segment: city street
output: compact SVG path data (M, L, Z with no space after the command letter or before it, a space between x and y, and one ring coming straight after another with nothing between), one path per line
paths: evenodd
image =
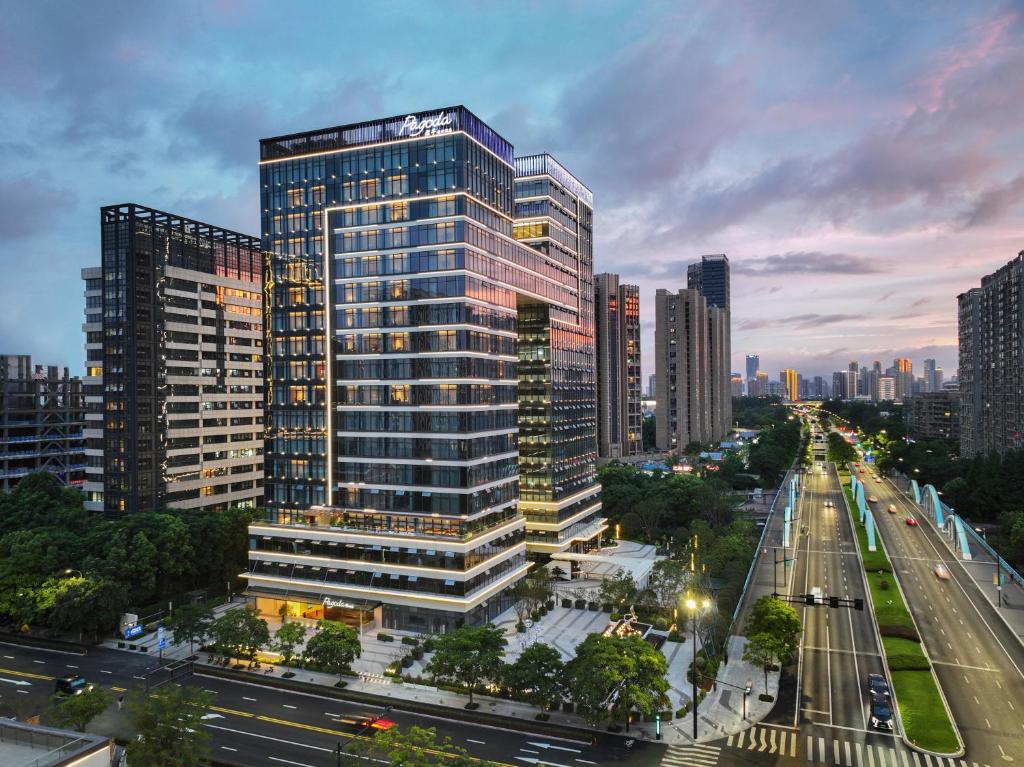
M965 745L967 760L997 764L1024 760L1024 649L982 596L956 557L945 547L934 528L892 484L864 474L867 493L878 498L875 517L893 565ZM943 581L935 575L935 566L944 563L952 578ZM906 517L919 517L919 526L907 526ZM885 513L889 504L896 504L898 514Z
M310 767L336 764L335 749L339 741L344 748L361 731L355 723L361 716L379 714L380 708L318 696L279 690L254 683L244 684L195 674L184 683L204 688L216 696L205 723L212 736L212 753L218 759L247 766L296 765ZM404 728L414 725L437 728L439 737L450 737L453 744L500 765L565 765L569 767L609 764L656 765L666 750L661 745L638 741L630 748L598 746L516 731L514 721L505 729L393 710L386 716ZM142 685L144 672L156 664L154 658L99 648L80 656L5 644L0 646L0 700L18 695L22 707L41 710L54 690L54 678L77 673L110 689L115 696L123 695ZM107 713L103 722L114 722L114 731L103 734L130 736L126 715Z

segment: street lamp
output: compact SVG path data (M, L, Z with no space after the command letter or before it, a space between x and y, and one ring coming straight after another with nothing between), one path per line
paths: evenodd
M697 738L697 669L696 662L697 656L696 627L698 606L705 611L710 608L710 600L705 598L699 604L694 598L688 598L685 603L686 608L690 611L692 617L693 637L693 661L691 670L692 684L693 732L694 742Z
M750 693L752 689L752 680L748 679L745 684L743 692L743 718L745 721L747 714L747 698Z
M63 575L70 575L73 573L77 573L77 578L84 578L84 577L81 571L73 568L69 568L63 571Z

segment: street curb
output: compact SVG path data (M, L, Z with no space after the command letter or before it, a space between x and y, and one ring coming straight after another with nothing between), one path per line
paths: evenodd
M924 754L935 756L940 758L953 757L962 757L966 752L965 746L954 717L950 709L943 689L934 669L934 664L921 637L921 633L911 610L894 564L892 575L899 591L904 604L918 634L920 647L929 664L929 670L939 694L953 731L960 746L959 751L946 753L933 751L921 747L908 740L897 705L896 710L897 716L900 720L901 739L906 746ZM872 617L888 677L890 672L884 645L878 632L873 600L871 600L869 588L868 598L872 605ZM852 524L856 525L844 488L843 496ZM866 572L855 529L855 538L861 562L861 569L865 576L866 582ZM879 539L885 544L882 535L880 526L876 525L875 529ZM891 684L890 676L890 688L893 699L896 700L895 686ZM891 563L886 545L886 555Z
M470 712L439 704L431 704L369 693L326 687L312 683L251 675L244 672L196 665L193 672L197 675L214 677L231 681L353 702L392 707L404 711L449 720L494 727L515 732L528 732L539 735L559 738L577 743L591 744L595 736L600 740L611 738L618 740L627 740L622 735L596 730L587 730L570 726L504 716L478 710Z
M43 639L34 637L0 632L0 644L15 646L28 647L34 649L79 656L84 656L88 654L88 650L86 646L64 641Z

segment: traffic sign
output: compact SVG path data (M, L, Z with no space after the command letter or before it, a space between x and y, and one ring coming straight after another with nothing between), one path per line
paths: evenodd
M157 630L158 646L159 649L164 649L167 647L167 643L164 626L160 625Z

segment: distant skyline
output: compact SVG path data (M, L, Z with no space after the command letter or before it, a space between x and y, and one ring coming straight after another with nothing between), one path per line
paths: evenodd
M505 4L396 2L355 6L237 1L130 6L104 1L85 7L3 0L0 33L0 265L0 353L30 353L36 361L83 370L81 267L98 264L100 205L132 201L259 235L258 138L458 103L463 103L511 141L519 154L550 151L595 192L595 271L613 271L641 288L645 376L653 371L654 291L686 287L686 266L704 254L726 253L732 265L733 370L742 372L745 354L760 353L762 369L828 376L851 361L934 358L951 376L956 362L956 297L1024 248L1024 15L1020 3L745 3L695 4L618 2Z

